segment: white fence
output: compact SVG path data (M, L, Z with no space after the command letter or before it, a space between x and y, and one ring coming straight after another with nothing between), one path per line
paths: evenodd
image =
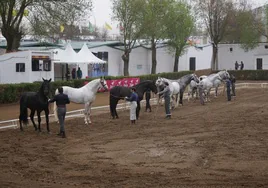
M268 88L268 83L237 83L236 85L236 89L251 88ZM0 121L0 131L1 129L16 128L14 129L18 128L18 124L19 125L18 119L11 119L13 120ZM66 119L71 118L80 117L84 115L84 109L79 109L81 110L76 110L67 112L65 117ZM109 112L109 105L104 106L92 107L92 111L98 111L98 110L102 112ZM129 103L122 103L117 105L117 110L128 109L129 107ZM156 98L151 99L151 105L157 104L155 103L157 102ZM49 115L50 122L53 121L54 121L54 115L52 114ZM141 101L141 106L144 106L145 104L145 100ZM218 89L219 92L223 90L224 88L223 86ZM185 98L187 95L187 93L185 93L184 96ZM44 119L44 116L41 116L42 119ZM36 116L35 119L37 118Z

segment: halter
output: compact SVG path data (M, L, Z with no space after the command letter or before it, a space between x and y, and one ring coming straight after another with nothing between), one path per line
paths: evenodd
M101 79L100 82L103 88L108 88L107 84L106 84L104 79Z

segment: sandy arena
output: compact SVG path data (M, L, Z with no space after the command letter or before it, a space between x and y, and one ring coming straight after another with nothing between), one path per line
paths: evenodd
M92 117L93 125L89 126L84 125L83 118L73 119L66 122L67 139L58 138L56 134L59 126L55 123L51 123L52 134L48 135L45 131L45 125L42 126L43 132L39 135L32 126L28 126L24 132L12 129L0 132L0 187L112 187L236 187L268 187L268 89L242 89L237 91L238 98L231 102L227 102L225 97L220 96L204 106L197 101L185 102L184 106L173 111L172 120L165 120L164 108L160 105L157 116L155 106L152 113L144 113L144 107L141 111L141 118L135 126L129 125L129 111L119 112L120 119L112 120L109 114L96 115Z

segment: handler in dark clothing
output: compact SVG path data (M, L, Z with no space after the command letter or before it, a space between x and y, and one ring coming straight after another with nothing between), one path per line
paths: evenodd
M171 92L170 91L169 85L166 81L164 90L158 93L159 95L163 94L164 95L165 103L166 119L170 119L171 118L170 105L170 96Z
M66 113L66 104L69 104L70 102L68 95L64 94L63 93L63 89L61 86L59 89L58 87L59 94L54 96L55 97L47 102L51 103L56 102L57 108L57 112L59 120L60 126L60 134L59 132L58 136L62 136L62 138L65 138L66 136L64 126L65 117Z
M227 95L228 102L229 101L231 101L231 85L232 85L230 80L228 78L226 81Z
M151 90L149 89L148 88L145 94L146 102L146 107L145 112L147 112L148 108L150 113L151 111L150 101L151 95Z
M232 96L236 96L235 88L235 84L236 80L235 76L231 74L230 77L230 79L232 87Z

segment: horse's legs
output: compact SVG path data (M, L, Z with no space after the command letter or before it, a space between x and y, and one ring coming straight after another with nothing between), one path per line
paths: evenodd
M47 109L49 108L45 109L45 113L47 128L47 132L49 133L50 132L49 123L49 109Z
M92 103L89 103L87 116L87 120L90 125L92 123L90 117L91 111L91 107Z
M176 96L176 102L175 100L176 104L176 107L180 106L179 105L179 97L177 93ZM188 95L188 97L189 97L189 96Z
M110 99L109 103L110 107L110 113L113 119L115 118L114 109L114 99L115 101L114 96L113 98L110 94Z
M30 117L31 120L35 129L35 131L37 131L37 127L34 121L35 110L31 110Z
M183 105L183 92L180 92L180 97L179 104Z
M41 112L39 111L37 111L38 121L38 128L40 133L41 131L41 126L40 128L41 121L41 117L40 116Z
M215 97L219 96L218 95L218 87L215 87Z
M84 120L85 124L88 124L87 118L88 120L87 116L88 117L89 106L89 102L87 102L86 104L85 102L84 116Z
M21 131L23 131L22 123L20 122L23 120L19 120L20 128Z
M136 114L136 118L139 119L140 105L140 101L137 102Z
M118 116L116 108L118 103L118 100L116 100L114 106L114 114L117 119L120 117Z

